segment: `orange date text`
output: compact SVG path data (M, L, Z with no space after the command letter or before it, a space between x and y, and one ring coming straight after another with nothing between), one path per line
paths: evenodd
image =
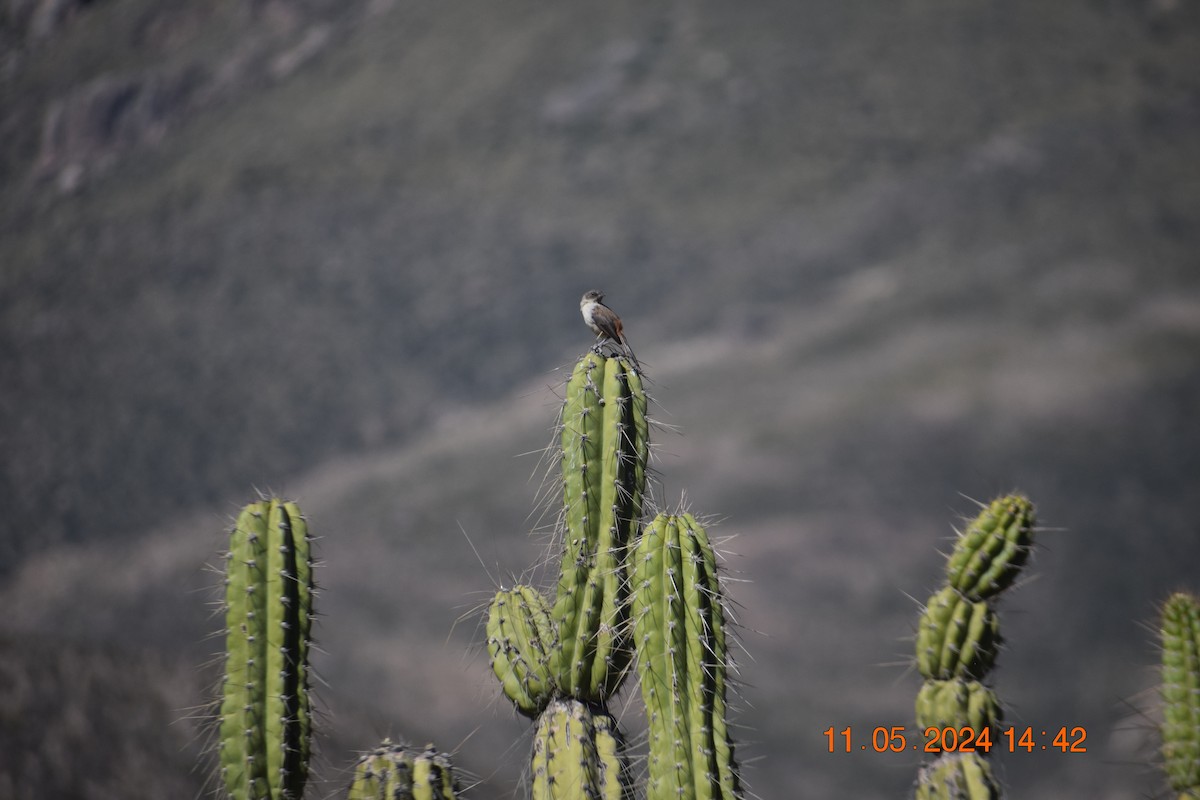
M915 751L929 754L975 752L987 754L993 751L1013 753L1056 750L1065 753L1086 753L1087 732L1083 726L1037 729L1031 726L1023 728L984 728L977 730L970 727L928 727L921 731L908 731L905 726L877 726L868 731L855 731L849 726L839 730L832 726L823 731L828 753L873 752L877 753Z

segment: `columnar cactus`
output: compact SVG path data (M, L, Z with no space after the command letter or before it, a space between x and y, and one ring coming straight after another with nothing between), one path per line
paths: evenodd
M355 767L354 776L346 800L453 800L459 796L459 788L450 759L430 745L423 750L393 743L386 739L379 747L361 757Z
M917 666L925 681L916 700L916 718L919 729L970 728L975 742L997 743L1002 711L993 689L981 683L995 663L1001 641L999 625L992 603L1003 590L1011 586L1031 552L1035 510L1026 497L1011 495L993 501L960 534L946 567L946 585L934 593L926 603L918 627L916 646ZM980 745L975 752L945 753L920 770L916 796L921 800L960 798L979 800L1000 797L999 788L983 755L989 748Z
M604 711L589 708L586 704L574 699L556 699L550 703L538 719L534 742L531 769L533 800L623 800L631 796L623 746L614 720Z
M732 741L726 725L727 658L724 613L714 554L705 531L689 513L676 516L660 514L643 532L633 556L631 613L639 676L649 724L648 800L676 800L686 798L730 800L740 795L740 784Z
M599 703L616 691L628 667L629 651L626 641L627 615L625 560L629 542L636 533L642 510L648 452L647 402L639 372L624 358L605 358L590 352L578 362L568 383L561 418L561 449L565 528L560 576L551 616L557 630L559 646L551 654L551 669L564 695Z
M1162 683L1163 718L1161 727L1163 763L1171 787L1181 800L1200 800L1200 604L1195 597L1185 593L1175 593L1164 604L1161 615Z
M726 717L728 659L723 602L714 553L704 530L690 514L662 515L641 532L648 463L647 401L638 365L629 359L589 353L578 362L568 383L560 424L563 487L562 560L552 602L533 587L520 585L497 592L487 612L487 644L493 670L518 712L537 719L529 782L534 800L630 800L634 795L622 737L607 705L636 657L649 719L649 800L735 800L742 792ZM273 500L247 506L232 533L226 583L227 653L220 730L220 762L229 800L300 800L308 772L310 717L308 657L313 597L312 571L306 525L295 505ZM453 798L460 792L449 760L431 747L423 751L386 742L358 760L349 800Z
M640 524L647 470L648 450L647 401L636 366L623 357L607 358L591 352L579 360L568 382L560 422L561 462L564 505L562 517L562 559L552 607L536 589L521 585L497 592L488 610L487 642L492 668L506 695L522 714L538 719L531 770L533 796L539 800L603 798L618 800L631 794L622 745L615 721L607 712L606 701L620 686L630 662L627 562L630 544Z
M295 504L272 500L250 504L242 511L231 534L226 573L226 654L220 714L220 771L229 798L233 800L298 800L307 781L311 726L308 661L312 616L313 576L306 522Z

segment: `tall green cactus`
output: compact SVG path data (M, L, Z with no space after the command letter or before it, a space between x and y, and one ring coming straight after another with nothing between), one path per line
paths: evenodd
M363 755L356 764L353 778L346 800L455 800L459 795L459 787L450 758L429 745L423 750L394 743L386 739L378 748Z
M539 800L576 800L630 797L632 792L617 724L607 711L606 702L622 682L630 663L627 562L630 544L640 524L647 471L648 451L647 400L637 367L623 357L605 358L590 352L578 362L568 382L560 422L560 437L563 498L561 563L552 606L536 589L522 585L498 591L488 609L487 645L493 671L519 712L538 719L531 770L533 796Z
M993 501L961 532L946 565L946 584L928 599L920 619L916 641L917 666L925 681L915 702L918 728L970 728L976 737L986 736L994 746L998 741L1002 710L993 690L982 683L994 665L1001 642L998 619L991 604L1000 593L1011 585L1030 554L1035 520L1033 504L1021 495L1009 495ZM974 752L944 753L919 772L916 795L919 800L987 800L1000 797L1000 789L982 753L988 750L979 748Z
M568 383L561 418L561 449L565 528L560 576L551 615L560 641L551 656L551 669L565 695L592 702L602 701L616 691L628 668L626 550L636 532L642 510L648 454L647 400L638 371L626 358L604 358L590 352L578 362Z
M648 800L677 800L683 798L730 800L740 795L740 780L726 721L727 657L724 613L714 554L705 531L689 513L676 516L661 514L642 532L633 557L631 610L638 669L649 725Z
M245 506L231 534L226 573L226 655L220 715L220 771L229 799L238 800L296 800L301 797L308 774L311 722L308 660L311 635L313 577L307 524L296 505L273 499Z
M1162 681L1163 720L1161 726L1163 764L1171 787L1181 800L1200 800L1200 604L1194 596L1180 592L1172 595L1163 606L1161 614Z

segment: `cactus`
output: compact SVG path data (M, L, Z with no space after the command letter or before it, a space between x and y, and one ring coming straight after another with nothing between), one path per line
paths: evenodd
M622 800L631 796L622 743L613 720L604 710L592 709L575 699L556 699L549 704L538 720L534 741L531 767L533 800Z
M928 680L923 685L916 700L916 721L921 731L929 728L968 727L976 733L988 728L994 732L1002 719L1002 712L994 691L976 681L965 682L956 680Z
M741 785L726 721L727 657L724 610L714 555L704 530L691 515L661 516L639 537L648 465L647 400L638 366L625 358L588 353L577 364L568 383L560 427L564 503L562 559L552 604L534 587L522 585L498 591L489 606L486 627L492 669L519 712L536 719L530 786L534 800L628 800L635 795L622 737L606 702L620 686L636 653L650 725L649 800L739 798ZM231 800L300 800L308 770L310 715L308 657L313 589L306 525L295 506L272 499L246 507L231 537L227 582L227 665L220 728L222 774ZM460 792L449 760L431 748L421 751L387 742L358 759L349 800L453 798Z
M626 550L637 528L642 509L648 453L646 399L640 375L625 358L603 358L590 352L578 362L568 383L561 418L561 446L565 529L560 576L551 616L557 630L559 645L551 654L551 668L564 694L591 702L601 702L615 692L628 669L629 649L626 641L627 617Z
M305 521L296 505L273 499L248 505L241 513L231 534L226 576L226 654L220 715L220 772L229 797L235 800L295 800L301 797L307 778L311 728L308 657L310 645L313 586L310 544Z
M615 719L606 712L595 711L592 715L593 733L599 767L601 790L599 797L605 800L628 800L633 794L625 748L624 739L619 730Z
M550 621L546 602L538 592L530 587L519 585L511 589L498 591L490 607L487 625L487 644L493 670L500 681L505 694L524 715L535 718L545 707L552 695L554 686L549 665L550 654L557 649L556 638Z
M1034 520L1033 506L1028 499L1019 495L1010 495L994 501L975 518L961 535L947 565L947 582L970 600L985 600L998 594L1011 585L1030 554Z
M705 532L691 514L673 516L660 514L644 531L634 552L632 614L638 670L649 722L648 800L732 798L740 795L739 775L726 722L727 658L723 608L714 555Z
M1018 494L993 500L960 534L946 565L946 585L930 596L921 615L916 640L917 668L925 680L914 704L919 728L966 728L995 745L1003 712L994 691L982 683L996 661L1001 640L998 619L992 607L995 598L1013 583L1031 551L1035 517L1031 502ZM999 797L999 788L983 755L989 750L985 746L976 752L945 752L919 772L917 787L918 800L978 799Z
M1162 682L1163 719L1161 729L1163 763L1170 785L1181 800L1200 800L1200 602L1193 596L1180 592L1172 595L1163 606L1161 614Z
M946 754L920 770L915 796L916 800L997 800L1000 796L998 785L986 760L972 752Z
M379 747L361 757L355 767L353 780L347 795L348 800L399 800L404 797L413 800L453 800L458 797L460 791L450 759L430 745L421 750L394 743L386 739Z
M930 679L943 680L954 678L977 678L987 673L994 663L999 646L998 617L985 601L970 601L952 586L946 586L931 597L920 620L917 637L917 651L918 667L922 675Z

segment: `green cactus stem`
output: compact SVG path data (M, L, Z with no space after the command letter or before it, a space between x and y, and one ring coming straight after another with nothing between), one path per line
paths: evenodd
M549 616L547 603L536 590L519 584L511 589L498 591L489 609L487 625L487 645L493 671L501 683L504 692L522 714L534 718L543 710L553 694L554 686L549 665L550 653L557 649L556 638Z
M996 662L1001 642L999 623L993 604L1000 593L1012 585L1031 552L1035 518L1034 507L1027 498L1016 494L1002 497L987 505L959 536L946 564L946 584L930 597L923 610L915 640L918 672L926 679L915 701L916 720L920 729L970 728L977 738L987 735L993 746L997 743L1002 710L995 692L983 683ZM944 753L921 769L916 796L922 800L978 799L998 797L1000 792L984 756L978 753Z
M929 680L945 680L953 678L977 678L989 672L996 659L1000 644L998 617L985 601L971 602L952 586L946 586L931 597L919 622L917 638L917 662L920 673Z
M242 511L231 534L226 577L226 654L220 717L220 768L227 794L234 800L299 800L307 779L311 730L308 660L311 636L313 577L306 521L295 504L272 500L250 504Z
M648 453L647 402L639 373L625 358L603 358L590 352L578 362L568 383L561 418L561 454L565 510L565 528L560 577L551 616L557 630L559 645L551 655L551 668L564 694L599 703L616 691L628 668L626 552L641 517Z
M590 709L587 704L569 698L552 700L539 718L535 735L531 767L532 785L531 800L625 800L632 796L624 754L624 746L612 717L600 709Z
M998 743L998 727L1003 718L1002 711L994 691L976 681L965 682L955 679L926 681L919 692L916 703L916 719L918 727L922 731L928 728L956 728L968 727L980 738L985 729L989 730L988 742Z
M1180 592L1172 595L1163 606L1161 614L1162 685L1160 690L1163 704L1163 718L1161 726L1163 764L1171 787L1181 800L1200 800L1200 602L1193 596Z
M705 531L691 514L659 515L642 533L634 554L631 610L638 670L649 723L648 800L731 798L740 797L740 782L726 720L727 658L722 599L713 552Z
M386 739L379 747L361 757L356 764L353 779L347 795L348 800L453 800L458 797L460 789L449 757L429 745L423 750L394 743Z
M624 740L613 717L607 713L594 711L592 715L593 730L597 756L602 800L627 800L633 796L632 783L625 748Z
M986 760L974 752L946 754L920 770L915 795L916 800L998 800L1001 796L999 787Z
M1030 555L1034 525L1034 511L1032 503L1025 497L1015 494L999 498L986 507L963 531L947 564L948 584L973 601L986 599L1000 593L1011 585Z

